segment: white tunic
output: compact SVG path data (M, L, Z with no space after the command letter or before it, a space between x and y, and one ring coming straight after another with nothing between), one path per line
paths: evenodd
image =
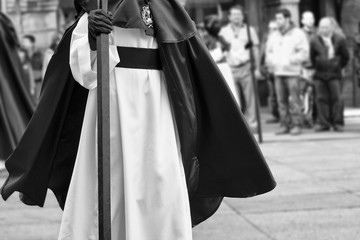
M116 65L120 60L115 46L122 46L146 48L157 48L157 43L153 37L146 36L142 30L136 29L123 29L115 27L110 37L110 92L111 186L112 240L192 240L190 211L185 177L180 154L174 122L163 75L161 71L155 70L116 68ZM70 65L75 80L88 89L89 93L75 166L69 189L62 220L59 237L60 240L89 240L98 239L97 191L97 112L96 73L96 54L90 50L88 39L88 22L86 13L80 20L73 33L70 51Z

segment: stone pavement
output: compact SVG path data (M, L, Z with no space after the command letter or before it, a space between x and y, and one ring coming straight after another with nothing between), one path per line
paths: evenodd
M360 239L360 110L347 110L346 125L345 132L341 133L332 132L316 133L310 130L305 130L303 134L295 137L287 135L283 136L275 136L276 125L270 125L264 124L264 142L260 146L279 186L270 193L247 199L225 199L218 212L207 221L194 228L194 240L356 240ZM59 229L61 213L51 192L43 209L25 206L19 203L16 194L9 199L6 203L0 200L0 240L55 240ZM5 179L6 172L2 171L0 175L0 186Z
M345 132L341 133L332 132L320 133L315 133L311 130L305 130L303 134L295 137L287 135L281 136L274 136L277 125L264 125L264 143L260 145L262 150L278 184L275 190L267 194L247 199L225 199L219 211L209 220L194 229L194 240L311 240L360 240L360 110L351 109L346 112L346 123Z

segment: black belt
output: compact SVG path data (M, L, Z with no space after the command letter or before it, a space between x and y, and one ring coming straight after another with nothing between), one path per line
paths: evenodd
M124 68L143 69L161 70L162 69L159 51L158 49L141 48L127 47L117 47L117 50L120 57L120 63L118 63L116 67Z

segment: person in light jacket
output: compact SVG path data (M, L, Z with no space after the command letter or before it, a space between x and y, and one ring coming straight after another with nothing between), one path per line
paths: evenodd
M301 92L299 79L304 61L308 60L309 54L309 45L306 37L303 31L296 27L294 25L291 20L291 12L287 9L280 9L276 14L276 20L278 24L279 30L270 37L266 52L267 56L266 61L268 68L274 72L276 93L278 97L278 101L280 117L280 130L275 134L284 134L289 133L293 135L297 135L301 134L301 107L300 92Z
M251 74L252 68L250 53L250 48L254 54L254 64L255 68L254 71L256 80L261 77L260 69L259 46L259 39L255 29L251 26L248 26L245 18L244 9L241 5L235 4L229 9L229 24L223 27L219 33L219 34L226 42L230 43L230 48L227 54L226 59L231 68L233 76L237 86L239 98L241 99L243 93L244 100L242 103L245 107L244 114L248 124L253 132L257 131L258 124L256 116L256 107L254 87ZM249 33L248 35L247 28L249 27Z

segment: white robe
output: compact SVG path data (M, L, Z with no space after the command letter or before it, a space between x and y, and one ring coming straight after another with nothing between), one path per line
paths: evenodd
M183 166L181 159L177 135L163 75L161 71L155 70L115 68L120 59L115 46L121 46L147 48L157 48L156 39L148 36L140 29L124 29L115 27L110 37L110 106L111 172L111 201L112 240L192 240L192 235L190 209ZM73 75L76 81L89 90L82 131L75 165L64 210L59 236L59 240L89 240L98 239L97 174L97 106L96 77L96 54L90 50L88 39L88 26L87 13L80 20L73 33L70 50L70 64Z

